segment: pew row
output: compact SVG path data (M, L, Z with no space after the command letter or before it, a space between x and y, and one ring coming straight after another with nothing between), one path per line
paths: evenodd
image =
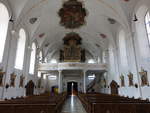
M65 93L61 93L63 94L54 95L54 96L47 94L45 94L37 96L32 96L24 98L9 100L5 101L1 101L0 104L0 113L60 113L62 108L63 104L67 97L67 94Z
M93 94L89 94L79 93L78 96L85 109L87 112L88 113L150 113L150 102L146 100L135 99L126 97L121 97L116 95L100 94L101 93Z

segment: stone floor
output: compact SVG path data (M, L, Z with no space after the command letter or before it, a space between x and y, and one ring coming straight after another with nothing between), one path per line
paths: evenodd
M70 96L66 101L64 105L61 113L86 113L86 112L82 105L80 101L77 97L78 96Z

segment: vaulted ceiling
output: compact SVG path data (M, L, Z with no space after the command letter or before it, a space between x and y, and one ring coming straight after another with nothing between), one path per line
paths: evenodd
M73 30L79 34L83 38L82 42L83 42L82 48L83 47L96 57L100 55L102 50L107 50L108 48L108 44L110 43L114 43L114 39L116 36L117 28L120 24L123 28L129 29L130 21L132 20L132 16L134 8L138 0L79 0L82 1L85 5L85 7L88 11L88 15L86 19L87 24L79 29ZM30 38L30 42L32 43L32 41L37 40L39 47L45 51L45 56L48 52L53 53L54 53L59 50L63 46L63 42L62 40L66 33L69 33L71 30L66 29L59 24L60 19L58 15L58 12L62 5L65 0L8 0L10 7L11 5L13 20L14 18L15 28L23 27L25 26L27 31ZM116 24L111 24L108 20L108 18L110 18L116 20ZM37 18L37 21L35 23L31 24L30 19L32 18Z

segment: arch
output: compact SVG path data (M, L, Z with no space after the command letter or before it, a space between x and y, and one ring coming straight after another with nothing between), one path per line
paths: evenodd
M24 29L22 27L19 32L19 37L17 45L17 50L16 54L15 67L17 69L21 69L22 71L23 67L24 57L25 51L26 37L26 33Z
M150 12L148 11L145 16L145 22L147 34L148 40L150 45Z
M3 58L4 51L5 47L5 44L7 35L9 20L9 14L8 10L6 6L0 2L0 10L1 8L0 13L0 42L1 42L0 46L1 50L0 55L0 62L2 62Z
M32 43L32 47L30 59L30 67L29 72L30 74L34 74L35 69L35 65L36 55L36 44L34 43Z

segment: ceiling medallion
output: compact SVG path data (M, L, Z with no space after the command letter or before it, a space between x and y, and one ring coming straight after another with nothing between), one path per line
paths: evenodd
M29 22L31 23L29 24L33 24L39 19L35 17L34 18L30 18Z
M58 14L61 19L60 24L66 28L71 29L75 29L80 27L84 25L85 25L86 21L85 20L86 15L87 17L87 12L85 8L83 6L82 2L80 2L76 0L70 0L65 2L64 1L63 7L59 10Z
M111 24L115 24L116 22L117 21L111 18L108 18L109 23Z

